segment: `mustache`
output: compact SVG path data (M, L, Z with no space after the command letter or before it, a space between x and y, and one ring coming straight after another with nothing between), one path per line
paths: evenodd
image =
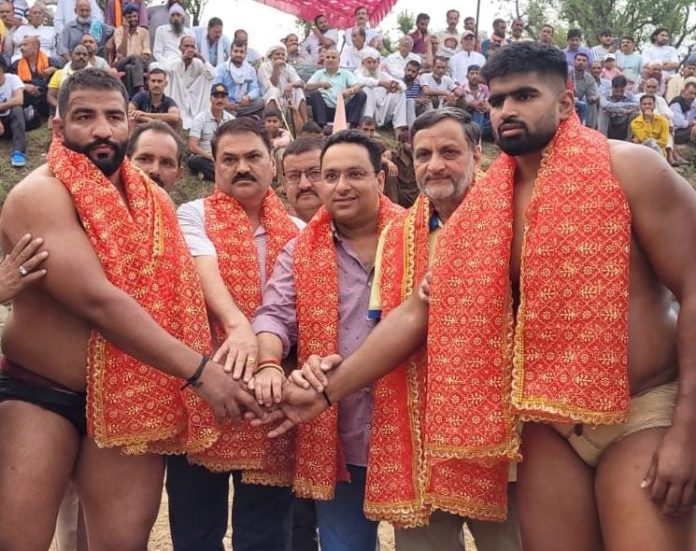
M95 149L101 146L107 146L116 151L119 149L119 145L114 142L107 139L97 139L90 143L85 147L85 153L91 153Z
M236 183L240 181L250 181L257 182L257 179L250 173L238 173L232 180L232 184Z
M309 195L313 196L318 197L318 196L315 191L314 191L311 189L307 189L300 191L297 195L297 197L298 199L303 196L305 195Z
M497 127L497 130L499 133L509 128L521 128L528 132L527 124L524 121L514 118L501 122Z

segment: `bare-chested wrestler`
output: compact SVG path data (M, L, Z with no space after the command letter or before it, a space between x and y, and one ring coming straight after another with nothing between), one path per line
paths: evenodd
M565 88L566 70L562 53L545 45L526 43L503 48L482 70L491 90L491 118L497 141L503 152L482 180L470 188L462 204L442 231L432 274L429 311L415 294L381 322L359 350L340 365L321 394L289 385L284 390L286 427L313 415L398 365L416 346L428 338L428 403L449 413L438 416L425 409L426 456L433 465L446 456L469 459L480 494L471 497L479 507L503 507L503 466L517 453L516 419L525 420L517 481L524 550L686 550L694 548L694 485L696 477L696 442L693 437L696 414L696 276L696 194L658 155L625 142L609 142L581 126L573 113L573 96ZM669 290L676 296L681 310L675 316ZM335 356L323 360L325 370L341 360Z
M54 120L55 138L48 155L48 164L38 168L12 190L3 206L0 229L6 251L25 234L42 235L49 255L44 262L47 273L39 283L22 291L14 300L12 316L3 333L4 362L2 371L4 384L0 398L0 548L8 550L46 550L49 546L60 501L71 478L75 483L84 511L90 549L144 550L161 500L164 463L161 456L151 452L178 452L210 446L218 434L213 419L238 418L243 407L262 412L220 365L206 360L210 336L200 284L176 222L174 211L167 194L124 160L128 135L127 94L121 82L104 72L89 68L70 77L58 95L61 118ZM201 398L213 408L202 407Z

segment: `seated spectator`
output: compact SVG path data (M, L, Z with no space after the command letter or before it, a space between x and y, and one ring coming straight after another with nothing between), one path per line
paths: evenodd
M377 130L377 124L375 120L372 116L363 116L360 120L358 127L359 130L371 138L374 138Z
M246 61L256 69L262 60L261 54L253 48L249 47L248 40L248 33L243 29L237 29L234 33L233 43L240 43L245 45L246 51Z
M188 36L182 36L180 44L180 58L169 63L169 79L168 94L175 102L179 109L183 128L186 130L190 129L193 120L198 113L209 110L210 104L210 96L208 92L216 76L215 68L209 62L205 61L197 51L194 37Z
M434 107L437 108L445 106L454 106L460 94L457 85L453 79L447 75L447 59L436 57L434 61L432 73L424 74L421 78L421 83L423 87L423 93L431 98Z
M665 149L668 162L674 166L677 166L686 162L681 159L674 148L674 130L673 113L669 106L667 101L661 96L657 95L659 85L656 79L647 79L644 84L644 93L637 94L636 98L640 101L643 95L653 95L655 100L654 114L663 116L668 120L669 126L669 134L667 144Z
M330 46L324 53L325 67L314 73L307 82L305 89L309 92L308 101L311 106L314 119L320 127L325 128L328 122L334 119L338 94L342 94L346 100L345 106L347 122L354 127L358 124L367 99L365 92L361 92L361 87L356 81L354 74L347 69L339 68L338 60L339 56L337 49Z
M246 61L247 47L244 42L233 42L229 62L217 68L215 82L224 84L228 90L228 101L225 108L237 116L250 116L260 113L264 108L265 102L260 96L260 90L256 70Z
M24 108L31 107L36 111L37 116L33 127L38 127L40 120L37 115L49 118L49 107L47 98L49 81L51 77L62 65L62 60L49 57L40 49L39 37L34 35L27 35L23 40L20 46L22 57L12 64L12 72L19 76L25 86L24 95ZM30 119L35 117L27 117L27 129L31 129Z
M694 100L696 97L696 83L687 81L680 95L673 99L669 105L673 113L674 128L675 128L674 140L675 144L696 143L696 109L694 109Z
M132 163L144 171L148 177L170 194L174 191L176 185L183 175L183 160L185 149L183 142L177 133L168 125L161 121L152 121L135 128L128 139L127 154Z
M170 125L177 132L181 126L181 120L179 108L174 100L164 94L168 81L166 71L158 67L150 68L148 79L148 89L138 93L129 101L129 118L136 124L146 123L155 120L160 120Z
M621 70L617 65L615 54L611 53L607 53L604 57L602 63L603 67L600 75L600 79L605 80L612 81L615 77L623 74Z
M432 103L429 96L425 94L420 80L418 76L421 69L420 61L412 60L406 64L403 80L406 86L405 92L407 115L407 124L409 128L411 127L417 116L418 116L427 110L432 108Z
M409 132L401 132L397 139L397 147L396 154L391 157L397 168L398 190L398 203L405 208L410 208L417 198L419 191L416 181L412 149L411 138Z
M370 46L362 51L362 65L354 72L357 83L361 86L367 97L363 116L373 117L379 128L391 122L396 134L403 129L407 129L406 100L404 92L406 85L400 80L379 69L380 57L379 52Z
M394 78L402 79L405 72L406 65L411 61L417 62L420 68L421 63L420 56L412 52L413 39L410 36L406 35L399 40L398 51L390 54L385 58L381 68Z
M300 133L300 137L311 136L323 137L324 133L322 128L314 121L309 121L302 127Z
M637 91L644 91L644 84L646 80L653 78L657 80L659 85L659 95L664 96L666 88L666 81L663 75L662 64L658 62L644 62L643 68L637 86Z
M64 27L71 22L75 20L76 16L76 0L57 0L56 7L54 14L53 20L58 42L60 40ZM103 22L104 18L102 11L97 0L90 0L91 12L92 16L96 19ZM59 51L57 55L61 55Z
M271 152L276 164L276 181L279 182L282 178L282 160L285 149L292 141L292 136L288 130L283 127L283 118L282 114L279 110L272 108L267 108L264 112L264 126L268 131L272 146Z
M286 62L292 66L309 64L314 65L309 58L305 59L300 51L299 40L298 35L291 33L281 40L285 46L287 51ZM317 56L318 58L318 51Z
M116 71L110 67L106 59L96 54L97 50L97 43L93 36L89 34L85 34L80 40L80 43L87 48L89 55L88 63L90 67L102 70L114 72Z
M13 39L14 35L22 25L22 20L14 14L13 3L10 1L0 1L0 20L4 26L2 54L8 59L12 58L14 54L14 43Z
M490 140L493 138L490 117L490 105L488 101L490 94L488 87L482 81L480 74L481 67L474 65L468 67L467 80L461 88L461 93L465 101L466 109L471 115L473 120L481 127L483 139Z
M291 115L293 124L296 129L301 128L308 120L306 100L303 90L305 83L299 76L294 67L286 62L286 47L282 44L276 44L269 48L266 55L267 59L260 64L258 71L258 79L262 90L266 109L282 111Z
M228 90L224 84L218 83L212 86L210 94L210 108L197 114L190 129L187 147L189 153L188 166L193 174L202 174L206 181L215 181L215 175L214 162L211 143L217 129L226 122L235 118L225 110L228 96Z
M366 32L364 28L358 27L353 29L352 34L352 43L350 46L346 44L342 51L340 61L340 66L344 68L353 69L353 70L361 66L361 55L364 48L369 47L366 43Z
M150 61L151 55L149 33L147 29L139 25L139 10L136 4L127 4L123 11L124 24L116 29L114 33L114 47L115 51L114 68L124 73L123 80L130 98L144 88L144 75Z
M330 28L325 16L319 13L314 20L314 24L302 45L300 56L304 59L306 63L313 65L317 65L320 48L326 48L337 45L338 41L338 30ZM292 55L290 44L286 43L290 63Z
M27 15L28 23L19 27L15 32L12 37L14 44L15 53L18 51L23 40L27 36L38 36L40 41L40 48L43 53L50 58L56 58L58 54L56 50L57 40L56 29L52 26L44 25L47 13L45 6L42 2L37 1L29 10Z
M588 58L585 53L580 52L575 55L575 62L574 69L570 72L569 77L572 83L575 97L575 109L581 121L586 124L588 120L589 111L595 111L592 121L596 119L596 113L599 103L599 91L595 79L587 70Z
M203 59L209 62L212 66L217 67L227 62L231 46L231 42L223 33L223 21L217 17L213 17L208 22L207 28L201 26L193 29L196 38L197 48Z
M160 27L170 25L170 16L169 11L173 4L178 4L183 7L182 0L167 0L166 3L158 5L150 6L147 8L148 24L148 28L150 35L151 45L151 49L154 53L154 43L157 31ZM191 27L191 18L184 8L183 27L187 28Z
M610 92L600 96L600 108L598 124L598 130L610 139L625 140L628 138L629 125L631 120L639 113L639 104L633 95L626 92L627 80L622 74L612 79Z
M52 118L56 113L58 105L58 92L63 83L74 73L88 67L89 53L86 47L79 43L71 52L71 61L62 68L54 72L49 81L47 95L47 102L49 106L49 125Z
M588 61L590 65L595 62L594 57L590 49L582 45L582 32L576 28L572 28L567 33L567 46L564 51L569 69L572 70L574 66L575 57L577 53L584 53L587 57Z
M0 55L0 138L11 139L13 145L10 159L12 167L24 167L26 163L26 134L24 113L23 109L25 85L18 76L8 72L9 68L4 58Z
M640 99L640 108L641 114L632 120L630 124L633 142L647 146L665 156L669 135L669 123L667 118L655 113L656 99L652 94L643 94Z
M446 36L443 40L442 45L436 49L436 56L442 57L449 60L454 57L459 50L458 49L459 44L456 41L454 37L450 36Z
M687 79L696 77L696 53L690 56L684 63L682 67L679 75L672 76L667 83L666 87L665 98L669 104L675 97L679 96L684 87L684 85Z
M75 4L75 10L76 16L74 20L66 24L63 29L57 45L57 53L67 61L69 60L69 54L76 45L81 43L83 36L90 35L94 38L96 47L93 55L97 55L103 57L111 57L107 50L111 50L111 38L114 32L114 28L105 24L99 19L92 16L92 10L90 0L77 0Z
M138 21L137 25L147 29L149 26L149 21L148 12L145 5L146 0L106 0L105 7L105 20L106 24L117 28L122 24L121 20L125 14L125 9L127 5L132 5L136 8L138 16ZM148 42L148 50L151 46Z
M180 42L183 36L190 36L195 38L194 33L192 29L184 26L184 18L186 14L184 8L178 3L173 3L169 9L169 24L160 26L156 31L152 52L154 59L159 62L167 64L180 58L181 54L180 49Z
M462 49L450 60L451 73L455 82L463 84L466 80L467 72L469 65L476 65L482 68L486 61L482 54L475 51L476 42L474 33L467 30L462 35L461 45Z

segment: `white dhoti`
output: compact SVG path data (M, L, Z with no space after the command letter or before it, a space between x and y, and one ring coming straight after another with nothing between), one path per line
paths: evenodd
M362 89L366 94L367 98L364 111L364 116L369 116L374 118L378 127L382 127L386 123L391 121L394 128L404 127L408 127L406 99L403 91L395 92L388 92L386 88L378 86L372 88L366 87Z
M304 93L301 88L293 88L293 89L289 99L283 91L276 87L269 87L265 92L263 96L264 102L267 105L270 101L275 101L279 109L285 112L291 107L294 108L299 108L302 102L306 101Z
M210 108L210 90L216 70L208 63L194 58L189 66L185 67L182 60L178 60L169 67L169 82L166 94L173 98L179 108L184 129L189 130L197 114Z

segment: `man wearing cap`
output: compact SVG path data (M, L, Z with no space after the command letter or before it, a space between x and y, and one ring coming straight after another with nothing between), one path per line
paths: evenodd
M180 107L182 121L184 130L190 129L193 120L198 113L209 110L210 99L207 93L216 75L216 69L197 52L195 37L186 35L180 39L180 58L170 63L169 70L170 75L169 94Z
M135 4L127 4L123 11L124 25L120 26L115 30L113 39L116 55L113 66L119 71L124 72L124 83L131 97L144 88L144 74L151 57L149 30L139 25L139 7Z
M264 100L260 96L260 89L256 72L247 60L247 46L245 42L235 41L232 46L229 61L216 69L215 83L223 83L228 88L228 100L225 108L236 116L249 116L258 113L264 109Z
M592 48L591 51L595 61L603 61L610 54L614 56L616 63L619 68L623 68L624 64L623 54L621 52L615 51L614 44L614 39L613 30L606 28L600 32L598 37L599 43Z
M303 90L305 83L299 76L294 67L287 63L287 50L285 45L278 43L270 47L266 54L266 61L262 62L258 70L258 78L266 108L284 113L290 112L294 126L299 130L308 120L306 100Z
M153 50L153 56L159 62L167 63L179 58L181 53L179 49L181 38L185 35L194 36L193 29L184 26L185 11L180 4L176 3L169 8L169 25L163 25L156 29Z
M452 76L457 83L462 84L467 81L467 73L469 65L477 65L482 68L486 62L484 55L475 51L476 40L474 31L466 30L462 33L461 46L462 50L453 56L450 63Z
M225 110L228 96L228 89L223 83L217 83L212 86L210 94L210 108L205 111L201 111L194 119L189 134L187 148L190 155L188 162L189 169L195 174L202 174L206 181L215 181L215 170L211 143L217 129L224 123L235 118L234 116Z
M354 73L357 83L362 86L367 98L363 116L373 117L376 122L377 127L382 127L391 120L396 137L403 130L407 129L406 101L405 94L406 85L400 80L379 69L380 54L376 49L369 47L362 52L362 63L360 68L356 69Z

